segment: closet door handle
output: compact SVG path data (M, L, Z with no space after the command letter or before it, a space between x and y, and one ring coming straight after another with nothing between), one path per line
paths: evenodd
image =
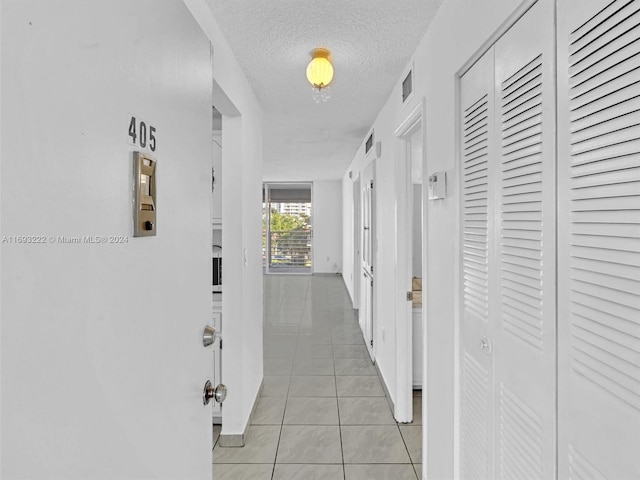
M487 355L491 354L492 348L491 343L488 337L483 337L481 338L479 346L481 351Z

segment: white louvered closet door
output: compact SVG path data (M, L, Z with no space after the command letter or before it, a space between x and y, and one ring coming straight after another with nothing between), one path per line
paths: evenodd
M640 473L640 2L625 0L564 0L558 3L558 130L559 260L559 379L560 383L558 437L559 474L561 478L584 479L639 479Z
M489 289L491 284L489 266L493 257L493 204L489 199L494 181L490 163L495 156L494 123L493 74L494 68L493 49L490 49L461 79L461 145L462 261L462 316L460 330L461 402L460 421L461 476L465 479L482 479L493 478L491 457L493 453L492 412L493 367L489 343L493 332L490 322ZM481 348L483 340L486 347Z
M554 1L540 0L495 44L496 129L499 140L499 154L496 159L497 179L494 199L499 220L496 233L497 262L491 266L498 269L497 309L493 318L495 322L494 351L495 479L553 479L556 473L555 448L556 428L556 216L555 149L555 44L552 30L554 23Z
M554 39L543 26L554 26L554 1L540 0L461 78L461 160L463 253L463 317L461 327L461 371L460 472L463 479L554 479L556 474L556 358L555 207L555 112Z

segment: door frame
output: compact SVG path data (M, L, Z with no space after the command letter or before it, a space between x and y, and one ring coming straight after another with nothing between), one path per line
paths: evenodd
M407 299L407 292L411 292L413 237L413 186L411 176L411 157L407 153L412 135L420 128L422 135L422 157L421 161L423 176L426 171L426 125L425 120L426 102L424 96L394 131L397 152L395 196L396 244L395 252L396 260L395 298L396 336L396 388L395 419L399 422L411 422L413 418L413 370L412 301ZM423 284L423 304L421 321L423 325L423 375L422 384L426 386L426 353L427 296L424 291L426 284ZM427 225L423 191L422 238L422 250L423 272L427 272L426 255ZM423 416L427 415L425 410Z
M360 274L362 269L361 246L362 242L361 231L362 226L361 205L361 186L360 175L359 173L353 177L352 189L353 203L353 264L352 305L354 310L360 310L361 299L360 284L361 286Z

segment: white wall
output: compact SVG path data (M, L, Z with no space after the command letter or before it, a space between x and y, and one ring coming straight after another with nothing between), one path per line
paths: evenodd
M354 214L353 189L353 182L347 173L342 181L341 195L342 201L342 211L341 215L342 221L342 258L343 272L342 274L345 285L352 301L354 300L354 280L353 276L354 272Z
M457 221L459 209L455 138L456 92L455 74L521 3L513 0L446 0L414 54L414 95L404 107L399 103L401 77L374 124L375 141L382 141L382 156L377 161L378 224L387 226L379 233L378 266L376 295L378 299L376 342L377 346L377 361L391 392L395 391L395 340L393 336L395 309L393 296L389 294L395 288L394 249L395 160L398 154L397 141L393 135L395 129L421 100L426 97L426 161L423 177L438 171L447 171L448 183L448 199L426 202L425 216L428 232L423 242L428 251L424 260L427 266L423 288L427 319L427 359L425 400L427 409L423 423L429 427L424 429L424 478L454 478L454 387L457 373L454 368L454 349L456 304L455 241L458 235ZM350 231L345 229L343 267L345 272L351 271L353 246ZM344 216L351 215L350 180L346 174L343 180ZM366 161L362 147L349 168L355 175L364 169ZM386 343L381 338L381 328L386 328ZM349 276L345 274L345 282L351 289Z
M374 193L376 200L375 243L377 247L374 263L376 304L374 342L376 354L376 362L385 381L392 400L395 404L396 378L396 365L395 304L393 297L388 293L395 291L395 268L394 253L396 249L395 224L395 200L394 193L395 171L394 158L396 147L393 136L394 127L389 116L380 116L374 128L374 143L381 141L381 158L375 159L375 147L365 154L364 142L348 170L353 172L352 177L356 178L372 162L376 162ZM343 277L348 290L353 297L353 279L351 273L353 269L353 183L347 172L343 179L343 208L344 222L348 222L349 230L345 229L343 254Z
M342 273L342 260L342 185L340 180L334 181L313 181L313 193L312 210L314 235L313 242L313 273Z
M246 78L213 16L205 0L183 0L213 44L214 105L222 114L223 165L222 200L224 264L223 315L224 346L222 362L222 379L230 391L223 408L222 435L238 435L244 432L263 377L262 332L263 309L262 298L262 261L261 257L262 237L262 110Z
M211 64L209 44L181 0L21 1L2 0L2 170L2 235L66 236L85 235L120 235L129 240L121 244L63 244L48 240L42 244L1 244L2 344L2 478L122 479L127 478L211 478L211 412L201 404L202 387L211 369L211 353L202 347L202 328L211 314L210 259ZM132 146L126 142L130 114L135 114L156 127L158 168L158 236L144 239L132 237ZM199 361L192 364L175 360L184 355Z

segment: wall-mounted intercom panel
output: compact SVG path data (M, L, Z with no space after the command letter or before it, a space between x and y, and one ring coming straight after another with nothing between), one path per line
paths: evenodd
M156 236L156 160L151 156L138 152L134 152L134 176L135 190L134 213L134 237L149 236Z

